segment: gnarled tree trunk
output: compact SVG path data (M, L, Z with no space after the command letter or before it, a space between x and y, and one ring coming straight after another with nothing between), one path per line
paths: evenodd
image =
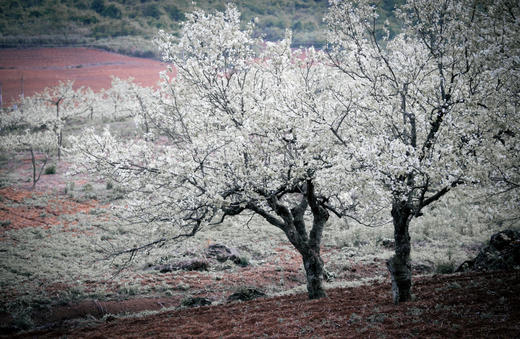
M320 247L322 235L325 224L329 218L329 214L322 201L315 195L314 186L312 180L308 179L305 186L300 187L297 191L302 193L300 202L290 208L285 204L280 202L276 195L264 193L268 203L274 213L274 215L263 209L255 203L251 202L244 207L238 207L234 209L229 208L225 211L227 215L235 215L247 208L260 215L271 224L282 230L285 234L290 242L302 256L304 267L306 274L308 294L310 299L315 299L327 296L323 288L322 281L324 274L324 264L320 254ZM311 210L313 219L312 227L308 233L305 218L305 213L309 206ZM295 189L290 189L290 193L294 193Z
M302 254L303 262L306 274L308 295L309 295L309 299L316 299L326 297L326 293L324 289L322 284L323 274L323 261L321 258L318 247L317 251L311 249L307 254Z
M412 272L411 271L410 252L411 248L410 244L409 227L411 216L411 211L406 202L394 202L391 211L394 227L395 249L395 255L387 261L387 266L390 272L392 280L392 291L394 303L405 302L411 300Z

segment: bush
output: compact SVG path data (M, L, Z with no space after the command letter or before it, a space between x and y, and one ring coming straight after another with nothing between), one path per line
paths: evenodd
M51 175L56 174L56 165L51 165L47 167L46 166L45 172L44 170L45 175Z
M244 286L239 288L236 292L232 294L227 298L228 302L231 301L247 301L266 296L267 295L263 292L254 287L244 287Z
M250 263L248 258L244 256L241 256L238 261L238 265L242 267L245 267L249 265Z
M117 19L121 18L121 10L113 4L112 4L103 9L103 10L101 14L106 17L111 17L109 18Z
M171 5L169 4L165 6L165 9L169 17L173 20L179 22L179 21L183 21L186 19L184 14L174 5Z
M297 31L301 31L303 28L303 24L299 21L295 21L292 25L292 27L291 25L292 30Z
M38 18L44 15L39 11L37 10L32 10L31 12L30 10L29 17L32 18Z
M455 265L454 263L450 261L451 262L445 262L437 264L436 269L436 273L441 274L450 274L454 272L455 270Z
M183 298L181 302L181 305L187 307L197 307L209 305L212 303L210 299L201 297L193 297L189 296L184 298Z
M151 4L147 4L143 9L143 15L145 16L152 17L156 19L157 19L160 17L161 13L159 8L157 4L155 3L149 3Z
M90 8L96 12L100 14L102 13L105 8L104 0L93 0L93 1Z

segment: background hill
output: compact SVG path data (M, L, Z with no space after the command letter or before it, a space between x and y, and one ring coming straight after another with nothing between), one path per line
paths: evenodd
M151 42L152 38L159 29L179 33L180 24L185 18L185 14L195 8L191 0L168 0L164 1L152 0L5 0L0 2L0 48L75 46L85 46L102 48L121 53L149 57L156 56L155 48ZM242 13L243 22L248 22L257 18L257 34L263 34L267 40L277 40L283 37L286 28L292 28L295 46L322 46L325 41L323 18L328 6L328 0L247 0L234 2ZM394 6L403 0L385 0L377 2L381 20L390 19L393 34L399 29L393 13ZM220 0L199 0L196 6L208 10L223 10L228 1Z

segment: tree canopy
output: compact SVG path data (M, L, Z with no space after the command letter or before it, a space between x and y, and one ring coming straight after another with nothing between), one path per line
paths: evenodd
M393 277L395 302L409 300L411 283L409 223L421 215L423 208L437 201L454 188L466 185L488 187L497 182L513 190L517 188L518 106L518 6L504 1L492 2L428 1L407 1L398 12L405 26L401 34L391 37L386 26L378 21L376 7L369 1L342 2L332 1L327 20L329 27L329 44L325 50L291 50L291 31L279 43L264 42L254 36L252 22L241 29L240 14L234 6L228 6L224 12L209 13L199 10L185 16L180 39L161 31L157 39L164 60L174 65L177 72L175 78L163 73L161 91L146 94L135 114L141 133L134 139L120 140L107 129L100 135L91 130L71 140L71 153L76 155L76 169L90 172L119 183L127 195L128 203L120 214L125 218L162 229L169 225L169 234L144 245L131 248L123 252L132 253L145 247L198 232L235 215L253 213L283 231L302 257L307 276L309 296L314 299L326 295L320 283L324 273L320 250L321 235L331 213L373 226L392 218L395 231L396 255L387 263Z

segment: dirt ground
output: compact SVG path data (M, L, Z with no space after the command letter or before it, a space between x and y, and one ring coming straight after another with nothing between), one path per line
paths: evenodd
M448 337L471 338L515 338L520 334L520 271L510 272L476 273L444 276L439 275L417 279L414 288L416 300L396 306L392 304L389 295L389 283L383 283L354 288L333 289L328 291L328 298L310 301L303 294L261 299L245 302L236 302L215 306L171 311L145 317L125 319L106 318L106 323L79 329L49 329L23 334L17 337L55 337L102 338L115 337L134 338L235 337L302 337L309 338L332 337L355 338L444 338Z
M310 301L304 293L267 297L245 302L226 302L226 297L239 286L254 286L260 289L276 288L279 292L301 286L305 283L300 257L289 245L284 243L276 245L263 264L235 268L218 272L218 279L203 272L184 272L153 274L138 272L141 284L176 286L184 283L192 296L205 297L215 301L217 305L191 308L179 307L187 291L176 291L170 296L152 294L120 297L105 300L89 299L52 306L32 314L35 327L28 332L15 333L16 329L4 327L0 337L146 338L225 337L291 337L314 338L326 337L357 338L459 337L470 338L520 338L520 271L419 276L415 278L413 290L416 300L395 306L390 295L390 282L383 260L376 259L361 263L353 259L347 264L338 262L334 270L339 273L336 279L345 281L379 277L378 282L357 287L327 289L328 298ZM76 86L88 86L98 89L110 86L110 74L124 78L132 76L142 85L154 85L158 79L157 73L166 67L161 62L123 56L97 50L62 48L58 49L0 50L0 77L2 81L4 102L18 95L22 73L26 95L68 79L76 80ZM0 242L3 246L7 232L28 228L51 228L58 224L67 232L76 232L76 219L63 217L105 208L97 199L72 200L65 192L67 180L63 175L67 163L59 163L57 175L43 175L35 190L30 189L30 163L26 155L18 155L0 167L0 176L7 178L10 184L0 189L0 220L9 220L0 230ZM102 283L106 289L119 288L114 281L86 281L85 293ZM71 287L58 283L45 286L48 296ZM3 301L17 297L17 285L1 291ZM164 310L160 313L120 318L119 314L134 314L145 310ZM45 196L45 205L26 204L31 198ZM325 257L340 248L328 247L322 250ZM88 181L75 178L77 190ZM9 314L0 314L0 320L9 321ZM348 266L348 270L340 270L340 265ZM90 214L99 219L103 214Z
M123 79L130 77L135 78L137 83L144 86L155 86L159 80L158 72L166 70L165 64L155 60L125 56L105 51L85 48L33 48L29 49L0 49L0 81L2 89L2 106L6 107L22 94L22 89L25 96L29 96L46 88L57 85L59 81L74 80L76 88L81 87L89 87L96 91L110 87L112 75Z

